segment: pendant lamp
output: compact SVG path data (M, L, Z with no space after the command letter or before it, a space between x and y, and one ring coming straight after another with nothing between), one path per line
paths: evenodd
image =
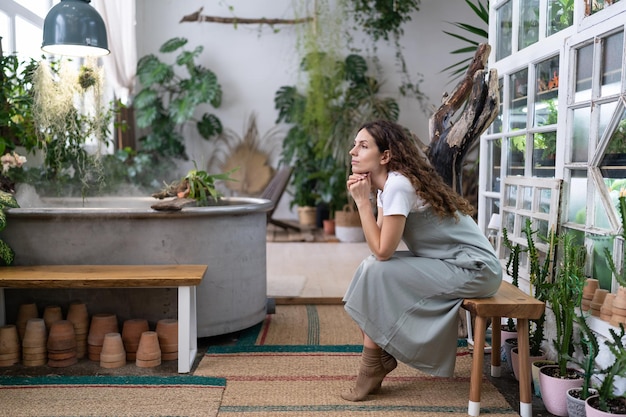
M51 8L44 20L42 50L52 54L72 56L103 56L109 54L106 29L103 19L95 9L89 4L91 0L60 0L62 1Z

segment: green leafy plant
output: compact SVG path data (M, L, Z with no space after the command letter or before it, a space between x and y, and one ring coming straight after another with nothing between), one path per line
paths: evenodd
M210 174L202 170L198 170L196 166L194 169L188 171L186 175L179 180L167 185L161 192L152 195L156 198L163 198L173 196L180 198L190 198L196 200L199 206L205 206L219 203L222 194L216 187L216 181L238 181L230 176L236 169L230 171L225 173L214 174Z
M368 74L368 67L364 58L353 53L342 60L338 60L323 52L315 52L305 56L301 63L302 70L310 75L303 93L294 86L282 86L275 95L275 107L278 111L277 123L283 122L292 124L284 140L281 155L281 164L298 167L293 174L291 183L294 190L291 206L311 206L322 200L330 199L329 192L338 192L331 197L339 201L346 201L345 186L328 188L324 182L329 180L327 171L331 171L339 178L341 168L344 173L343 182L349 167L348 151L359 126L368 120L379 119L397 120L399 113L399 106L393 98L380 97L380 83L373 77Z
M624 266L624 259L626 259L626 244L623 244L622 249L622 266L618 269L612 253L608 248L604 248L604 252L610 269L619 285L626 288L626 269ZM626 243L626 190L622 188L618 200L618 210L621 220L621 232L620 236Z
M32 94L32 76L37 66L37 62L32 59L28 61L22 61L14 54L4 56L0 54L0 155L13 150L18 146L24 147L28 151L43 146L37 135L33 118L32 107L33 103Z
M182 49L187 43L188 39L176 37L166 41L158 51L163 54L178 52L174 64L165 63L152 53L141 58L137 65L137 75L142 87L134 99L137 127L149 129L149 134L140 138L142 151L151 154L155 159L161 156L186 158L182 129L187 122L194 121L198 133L206 140L221 134L223 129L220 119L213 114L205 112L198 120L194 118L196 110L202 104L209 104L216 108L221 105L222 90L214 72L196 63L203 50L203 46L197 46L191 51ZM187 74L186 79L179 74L184 70Z
M579 309L579 314L575 315L575 320L578 326L579 334L578 340L575 343L579 351L577 356L568 356L566 358L581 369L583 380L582 389L580 392L580 399L584 400L593 394L591 381L595 370L595 361L599 351L599 344L595 333L588 325L582 309Z
M559 239L562 252L554 282L550 286L547 295L554 317L554 324L557 331L552 343L556 351L558 368L561 377L566 377L568 373L567 361L574 353L573 339L576 308L580 306L585 278L584 273L584 266L586 258L586 249L574 242L575 236L571 233L567 233Z
M602 411L619 414L623 414L625 400L622 394L615 394L615 385L617 377L626 378L626 346L624 346L624 339L625 333L624 326L620 324L620 331L619 335L614 329L609 329L611 336L611 340L606 340L600 349L600 352L596 358L596 362L601 366L597 371L597 375L602 376L602 381L598 388L598 408Z
M480 27L460 22L455 22L451 24L462 31L461 34L447 31L443 32L463 42L466 46L452 51L450 54L466 56L461 60L443 69L442 72L449 71L452 81L466 72L471 62L480 43L487 43L488 39L488 34L487 30L489 23L489 0L484 3L480 0L473 1L469 0L464 1L472 10L475 14L485 25L485 27Z
M0 190L0 232L6 228L7 220L5 209L10 208L18 208L19 206L13 195L9 193ZM3 264L8 265L12 264L15 256L14 252L8 244L1 239L0 240L0 260Z

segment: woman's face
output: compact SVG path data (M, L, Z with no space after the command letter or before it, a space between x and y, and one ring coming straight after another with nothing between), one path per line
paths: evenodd
M374 139L367 130L363 129L358 132L358 133L355 139L353 148L350 151L351 158L352 172L356 174L362 174L374 172L383 169L384 154L379 151Z

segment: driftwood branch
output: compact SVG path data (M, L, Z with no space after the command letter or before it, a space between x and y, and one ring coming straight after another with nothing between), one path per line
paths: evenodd
M427 152L428 158L447 184L454 188L458 193L462 194L462 184L463 162L472 146L495 119L499 110L499 92L497 70L486 71L485 67L490 50L489 44L480 44L473 59L464 77L456 87L452 94L445 96L442 104L429 120L430 136L430 142ZM455 123L453 120L455 113L463 107L463 111Z
M282 24L296 24L305 23L313 20L312 17L307 17L294 19L258 18L221 17L202 15L202 7L197 11L185 16L181 19L179 23L188 22L208 22L237 25L238 24L266 24L272 26Z

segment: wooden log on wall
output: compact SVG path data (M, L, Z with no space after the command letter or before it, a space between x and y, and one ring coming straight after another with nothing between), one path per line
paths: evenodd
M480 44L465 75L450 95L446 95L441 105L429 120L430 142L426 153L437 172L443 177L444 181L459 193L463 195L462 184L463 164L468 152L497 116L499 109L499 91L497 70L486 71L485 66L491 49L488 44ZM462 108L462 113L455 119L455 114Z

